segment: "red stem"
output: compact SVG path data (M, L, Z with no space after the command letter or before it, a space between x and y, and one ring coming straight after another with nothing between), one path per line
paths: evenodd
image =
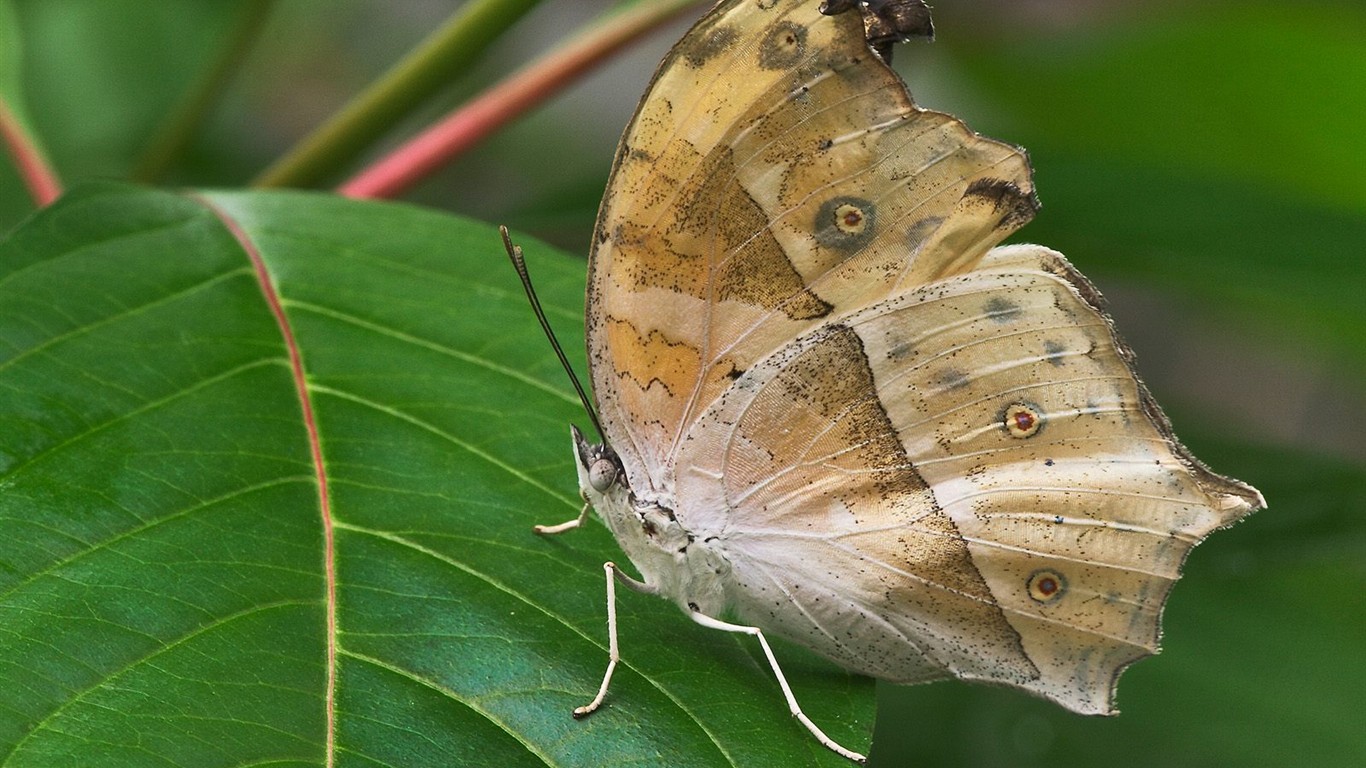
M2 98L0 100L0 137L8 149L23 180L37 206L44 207L56 200L62 193L61 182L37 145L29 136Z
M683 4L665 13L646 5L644 11L627 11L536 61L504 80L339 186L338 193L352 198L391 198L403 192L497 129L548 98L597 64L652 29L670 20L689 7Z

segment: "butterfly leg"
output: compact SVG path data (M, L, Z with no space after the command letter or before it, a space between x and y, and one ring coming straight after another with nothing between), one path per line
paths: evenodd
M609 644L609 662L598 692L591 702L573 710L573 717L578 718L585 717L597 709L605 698L611 679L619 658L616 615L616 600L615 585L617 581L637 592L648 594L657 594L656 588L630 577L618 569L613 562L609 561L603 564L606 575L607 608Z
M577 517L561 523L552 525L533 525L533 532L544 535L555 535L579 527L586 519L589 513L591 507L590 503L585 498L583 506Z
M694 610L689 615L697 623L705 627L724 631L751 635L757 638L773 671L788 705L790 713L812 733L820 743L840 755L857 763L863 764L866 760L864 755L846 749L829 737L803 713L762 631L757 627L733 624L713 618Z

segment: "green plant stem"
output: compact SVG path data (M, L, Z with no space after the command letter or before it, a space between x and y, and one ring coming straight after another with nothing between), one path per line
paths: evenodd
M243 6L228 40L211 66L207 68L180 104L157 129L131 173L133 179L144 182L154 182L163 178L167 170L183 153L225 87L245 59L274 5L274 0L252 0Z
M440 29L333 117L298 144L257 178L253 184L260 187L308 186L333 173L352 160L394 124L397 119L422 102L478 57L499 34L523 16L539 0L471 0Z
M337 191L346 196L360 198L389 198L398 195L494 131L552 96L619 50L693 6L700 4L700 0L655 0L641 3L595 23L571 39L494 86L339 186Z

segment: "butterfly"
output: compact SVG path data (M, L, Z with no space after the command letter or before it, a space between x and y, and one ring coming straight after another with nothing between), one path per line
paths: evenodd
M610 663L597 696L575 714L588 714L603 701L617 658L615 584L663 596L703 626L751 635L761 644L792 713L828 748L859 762L863 756L832 741L803 714L765 637L779 635L855 672L902 684L950 677L1015 687L1085 714L1109 714L1122 669L1157 650L1162 608L1192 546L1265 504L1254 487L1210 472L1181 445L1133 367L1093 285L1059 253L1038 245L996 245L1033 217L1039 205L1024 151L977 135L952 116L919 108L887 62L892 42L932 32L928 9L919 0L724 0L704 16L664 59L622 139L595 229L586 307L587 348L601 443L572 430L584 514L541 533L562 533L596 510L641 576L637 579L607 562Z

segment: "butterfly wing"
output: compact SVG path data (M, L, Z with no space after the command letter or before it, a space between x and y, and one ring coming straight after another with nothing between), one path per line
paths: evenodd
M591 377L608 442L615 448L638 495L671 494L678 445L702 412L748 368L802 332L911 286L973 268L991 246L1031 216L1035 208L1027 161L1018 149L979 137L953 117L916 108L897 75L868 50L859 13L822 16L813 0L730 0L709 13L665 59L624 136L598 220L590 266L587 331Z
M991 248L1036 211L1029 166L1021 151L977 136L954 118L915 107L899 78L868 50L859 13L823 17L812 0L723 1L666 58L623 139L598 222L590 271L587 334L592 378L608 443L618 452L635 499L660 504L720 555L727 596L743 620L802 643L852 669L905 683L949 675L1019 686L1082 712L1111 712L1114 681L1126 665L1156 650L1161 609L1187 552L1207 534L1263 505L1255 489L1210 473L1176 442L1104 315L1096 292L1059 255L1037 247Z
M1128 664L1157 650L1162 607L1189 550L1207 535L1264 505L1254 488L1210 473L1175 440L1163 414L1133 372L1130 353L1115 335L1094 288L1059 255L1036 245L995 248L974 271L921 285L799 338L749 371L699 421L680 457L679 498L705 498L703 528L718 531L718 546L732 566L730 597L744 620L796 640L855 670L906 683L944 674L1021 687L1083 713L1111 713L1115 680Z

